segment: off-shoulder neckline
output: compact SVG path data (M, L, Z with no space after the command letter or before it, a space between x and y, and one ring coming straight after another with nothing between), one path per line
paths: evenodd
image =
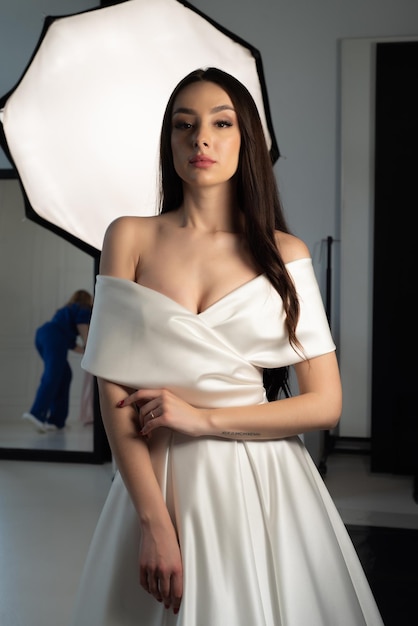
M143 290L162 297L191 315L198 317L203 316L209 311L246 288L257 282L262 278L269 282L265 274L260 274L243 283L230 291L201 311L199 312L195 312L186 307L167 295L155 289L127 279L99 274L97 278L102 280L104 279L113 282L113 281L128 284L134 289L139 288L139 290ZM295 264L298 264L304 261L311 261L311 257L305 257L285 264L286 269Z

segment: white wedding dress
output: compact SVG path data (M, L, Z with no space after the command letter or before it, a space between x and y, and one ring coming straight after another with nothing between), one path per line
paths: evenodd
M167 610L140 587L138 569L139 524L128 494L118 472L114 479L89 550L80 585L72 625L79 626L382 626L382 621L356 553L319 473L299 437L270 441L236 441L213 437L191 438L162 429L159 437L153 437L152 461L178 534L184 566L184 595L178 616ZM284 329L282 301L265 276L259 275L197 315L160 293L130 281L99 275L87 350L82 365L94 375L135 388L167 387L195 406L206 407L240 406L266 402L262 379L262 369L293 364L301 359L289 345ZM307 357L311 358L335 350L310 258L286 265L295 282L301 305L297 334Z

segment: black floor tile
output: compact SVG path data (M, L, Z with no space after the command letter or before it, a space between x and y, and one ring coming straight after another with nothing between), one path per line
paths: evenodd
M385 626L418 626L418 530L347 525L347 528L365 572L382 616Z

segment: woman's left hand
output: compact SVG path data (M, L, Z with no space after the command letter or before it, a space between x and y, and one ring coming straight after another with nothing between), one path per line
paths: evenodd
M142 429L141 434L149 437L156 428L165 427L190 436L195 437L201 436L208 433L204 409L197 409L181 399L167 389L140 389L127 397L117 405L120 407L130 405L136 405L139 410L139 422Z

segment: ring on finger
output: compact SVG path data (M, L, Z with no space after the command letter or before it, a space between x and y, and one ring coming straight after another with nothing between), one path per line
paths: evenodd
M153 411L150 412L151 418L151 419L155 419L156 417L153 412Z

